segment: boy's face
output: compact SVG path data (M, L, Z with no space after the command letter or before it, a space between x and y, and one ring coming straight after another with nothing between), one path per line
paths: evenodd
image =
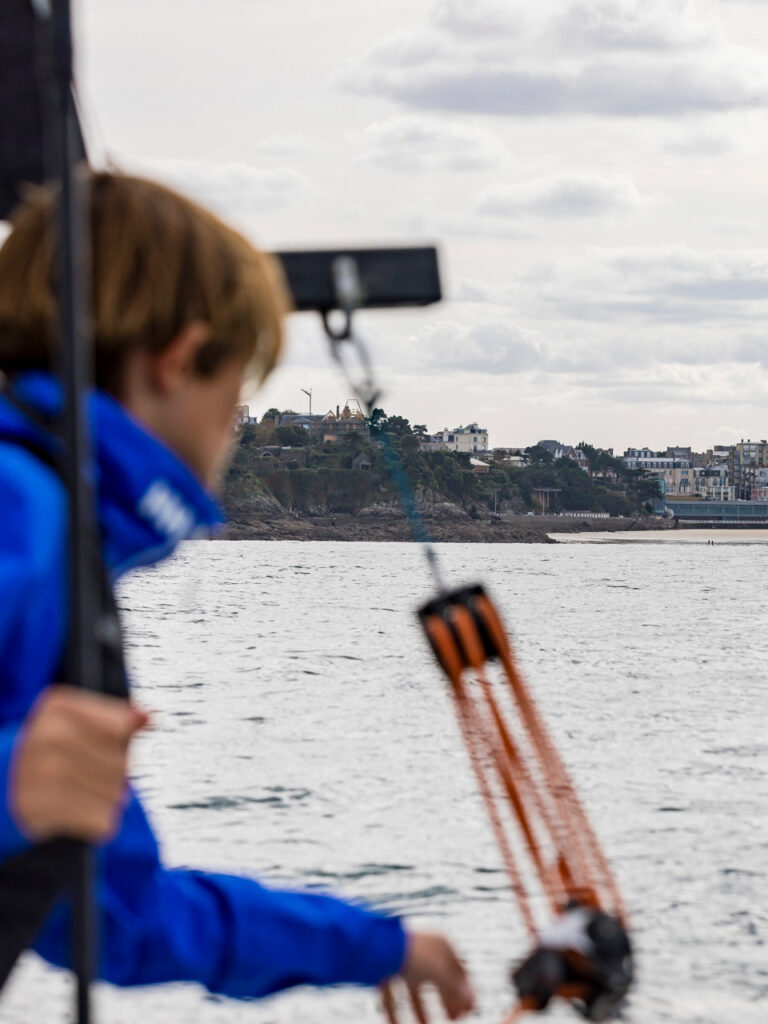
M195 376L188 381L188 385L175 404L176 421L172 438L167 438L170 444L188 465L209 488L216 488L222 478L229 460L234 439L234 418L243 383L244 368L240 361L233 360L223 364L211 378Z
M234 437L234 418L241 391L245 369L242 360L234 358L222 363L212 376L202 377L195 370L197 353L211 336L207 325L195 323L184 330L169 348L158 354L137 353L127 362L122 401L127 410L170 446L209 488L214 488L220 481L227 464Z

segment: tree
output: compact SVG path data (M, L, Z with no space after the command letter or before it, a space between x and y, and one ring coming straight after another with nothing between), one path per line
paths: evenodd
M426 424L420 424L418 425L413 425L412 430L413 434L420 440L424 439L428 436L428 432Z
M266 420L272 419L275 423L279 422L280 412L277 408L272 407L264 413L262 419L262 423Z
M248 446L254 443L256 438L256 428L255 424L247 423L241 429L239 434L238 443L242 446Z
M389 434L392 438L399 438L407 434L411 434L412 430L408 419L397 415L388 416L384 410L380 408L374 408L369 419L369 424L372 435L375 436L385 433Z
M372 436L377 436L385 429L387 418L386 412L381 408L377 407L373 409L369 418L369 426Z
M309 434L302 426L291 424L290 425L280 426L274 430L274 435L276 439L282 446L291 447L298 447L308 445L310 441Z
M386 423L386 429L389 434L396 438L400 438L406 435L410 435L412 430L408 419L397 415L388 416Z
M530 464L535 465L551 466L554 461L553 453L540 444L536 444L525 449L524 453Z

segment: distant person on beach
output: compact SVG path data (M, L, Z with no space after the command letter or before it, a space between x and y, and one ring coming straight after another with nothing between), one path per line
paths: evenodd
M396 1019L390 979L403 979L418 1019L425 1020L422 991L434 985L451 1020L471 1011L474 999L466 973L450 944L441 936L409 931L401 921L325 895L268 889L248 878L166 867L137 794L124 782L130 738L148 722L146 714L125 702L59 685L66 634L67 513L64 487L50 462L56 443L48 427L62 400L56 376L57 311L52 289L56 205L50 192L35 189L15 213L10 234L0 250L0 667L0 861L54 835L67 835L100 841L97 895L101 920L100 978L124 986L195 980L214 993L246 998L264 996L294 985L353 983L382 987L385 1012ZM92 292L97 390L89 400L96 450L102 557L111 579L169 556L181 540L209 532L221 519L211 492L221 477L231 443L235 410L244 378L263 380L279 360L287 301L278 265L209 213L162 186L127 176L99 173L91 179ZM52 911L33 947L55 965L70 967L70 912L65 902Z

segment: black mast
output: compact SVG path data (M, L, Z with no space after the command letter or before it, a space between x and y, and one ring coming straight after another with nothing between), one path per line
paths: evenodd
M94 503L87 470L92 461L86 400L91 384L91 347L87 336L89 323L88 300L90 262L87 241L87 184L81 165L78 173L79 130L73 100L73 63L70 0L53 0L50 8L55 119L51 129L59 134L52 155L55 176L59 183L58 301L60 314L61 375L64 397L61 428L64 445L64 474L69 500L70 527L69 592L69 639L67 655L67 680L90 690L100 690L101 674L94 628L99 616L98 595L89 569L89 548L94 536ZM96 953L98 948L94 852L90 846L82 842L76 854L77 867L73 896L73 965L77 978L77 1019L80 1024L90 1024L90 987L96 968Z
M17 146L3 159L1 195L6 212L20 182L39 180L43 173L58 190L58 202L54 277L59 311L58 331L62 406L59 428L63 453L60 470L66 486L69 509L69 610L66 682L92 690L102 690L102 652L98 636L102 610L101 582L94 569L99 552L91 471L91 450L86 402L91 383L90 306L90 270L86 167L82 136L73 99L73 63L70 0L3 0L3 23L11 29L11 48L17 39L24 52L2 83L7 95L19 95L21 109L4 113L3 129ZM91 1024L90 985L95 974L98 943L96 906L94 895L94 852L89 845L71 840L55 840L36 847L0 865L0 987L4 983L20 953L31 944L55 900L68 891L73 898L72 964L77 976L76 1018L79 1024ZM35 118L24 118L32 110Z

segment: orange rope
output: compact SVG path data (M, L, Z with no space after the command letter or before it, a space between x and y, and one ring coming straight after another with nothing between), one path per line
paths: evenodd
M614 877L563 762L515 664L505 631L491 601L482 594L475 596L472 610L458 603L424 617L424 627L449 680L464 741L526 927L534 939L538 933L532 908L534 894L526 884L503 819L508 813L517 829L521 848L527 855L541 890L553 910L560 911L570 899L614 913L623 922L625 916ZM502 668L502 682L515 712L520 740L516 739L507 721L495 687L487 673L487 657L478 622L489 639ZM511 1024L535 1006L522 1002L503 1022Z
M524 922L532 941L536 938L537 932L526 889L522 881L516 859L504 829L483 762L480 744L482 731L477 718L476 709L466 694L462 680L462 661L449 627L439 617L431 617L425 624L428 636L440 653L441 663L451 683L460 726L470 759L510 881L511 887L517 899Z

